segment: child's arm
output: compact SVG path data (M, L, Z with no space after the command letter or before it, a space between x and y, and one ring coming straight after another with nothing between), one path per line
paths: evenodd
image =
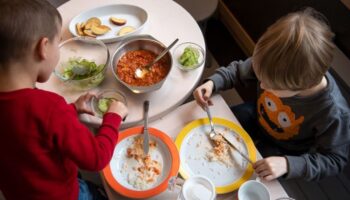
M349 156L350 134L350 118L348 114L334 113L333 120L328 119L314 129L319 129L315 134L315 143L309 152L298 156L286 156L289 170L285 178L303 178L307 180L319 180L327 176L335 175L341 172L348 162Z
M289 172L287 174L285 178L287 179L296 178L302 178L310 181L319 180L325 177L330 176L336 175L342 172L343 168L345 167L348 160L348 155L349 149L348 145L341 145L338 147L334 147L331 149L318 149L317 152L304 154L300 156L286 156L288 163Z
M287 173L288 171L287 159L284 157L269 157L262 159L254 163L253 167L258 176L263 179L269 181L277 178Z
M209 77L208 79L213 81L214 85L214 92L217 92L223 90L230 89L236 86L237 85L247 85L249 81L250 82L252 81L256 82L258 80L257 79L252 68L252 63L251 58L249 58L244 61L234 61L230 63L227 67L220 67L220 68L216 70L215 74Z
M287 179L296 178L300 178L308 180L319 180L325 177L335 175L341 172L345 166L349 158L350 130L350 119L348 115L342 115L335 115L337 119L333 119L331 123L325 123L321 125L327 127L317 127L321 130L327 130L322 133L316 133L315 142L310 151L299 156L292 156L288 155L283 157L268 157L258 161L254 165L255 172L262 178L266 180L272 180L281 176Z
M124 104L117 102L112 102L110 109L104 116L102 124L96 136L85 126L79 122L76 110L72 106L68 106L65 101L62 99L55 104L54 109L50 112L49 123L47 130L50 134L53 147L60 155L65 160L70 160L63 163L74 161L73 162L80 168L93 171L98 171L102 169L110 162L118 137L118 130L123 116L127 114L127 110Z
M207 106L213 105L212 101L210 99L211 94L212 96L213 86L214 88L213 81L209 80L194 90L193 95L196 101L203 109Z
M244 85L252 81L256 82L257 80L251 66L252 65L250 57L246 61L233 61L230 65L226 67L222 67L216 70L216 73L208 78L205 83L201 85L194 90L193 95L197 103L203 108L208 105L212 105L210 98L213 92L217 92L221 90L230 89L239 84L243 84Z
M88 92L88 93L85 94L80 96L73 104L74 105L76 110L78 114L82 114L84 113L92 115L94 115L93 111L92 111L90 106L86 104L91 100L91 98L95 96L95 95Z

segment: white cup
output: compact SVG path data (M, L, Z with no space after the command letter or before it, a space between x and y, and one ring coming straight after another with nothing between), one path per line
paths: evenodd
M187 179L183 185L180 193L178 197L178 200L214 200L216 196L214 183L206 177L205 176L201 176L197 175L199 176L194 176Z
M250 180L241 185L238 191L238 200L270 200L270 195L268 190L264 184L258 181L254 180Z

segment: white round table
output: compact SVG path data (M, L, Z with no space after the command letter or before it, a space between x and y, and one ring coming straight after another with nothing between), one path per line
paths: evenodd
M100 6L115 4L127 4L139 6L148 12L148 20L145 26L139 34L149 34L167 46L176 38L179 38L177 45L184 42L193 42L206 49L205 42L201 31L197 23L189 13L175 2L171 0L154 0L150 1L140 0L100 0L96 1L76 0L71 0L57 8L63 17L63 40L73 37L68 30L68 26L71 19L80 13ZM174 66L162 87L158 90L153 92L142 94L137 94L133 93L119 83L114 77L109 67L107 71L105 79L100 86L91 90L96 93L102 89L114 89L123 92L126 96L128 106L129 110L129 114L122 126L122 129L143 123L143 101L150 100L149 121L158 119L170 112L185 101L192 93L192 91L196 86L203 72L205 62L198 68L189 72L185 72ZM63 96L67 102L72 102L87 91L74 91L70 90L52 74L46 83L37 84L38 88L54 92ZM91 126L96 127L101 124L101 119L85 114L80 117L83 122ZM107 45L112 57L117 47L118 43L112 43ZM175 47L171 51L172 54Z

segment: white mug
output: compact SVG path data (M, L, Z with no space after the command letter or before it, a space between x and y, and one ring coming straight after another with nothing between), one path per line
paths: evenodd
M238 191L238 200L270 200L270 194L268 190L264 184L258 181L254 180L250 180L241 185Z
M185 181L183 185L180 193L178 197L178 200L196 200L200 199L201 200L214 200L216 196L214 183L206 177L204 176L197 175L189 178Z

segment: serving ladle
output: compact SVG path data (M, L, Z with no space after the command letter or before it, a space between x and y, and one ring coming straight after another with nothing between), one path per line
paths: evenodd
M91 70L86 68L87 67L81 67L78 65L74 65L72 68L72 76L69 76L71 77L67 79L64 81L69 81L73 80L76 76L83 76L89 74Z
M173 46L177 43L179 39L177 38L165 49L151 62L143 66L139 67L135 70L135 77L138 78L143 78L147 73L151 71L152 66L162 58Z
M85 67L80 67L76 65L75 64L72 68L72 71L74 75L85 75L89 73L91 71Z

